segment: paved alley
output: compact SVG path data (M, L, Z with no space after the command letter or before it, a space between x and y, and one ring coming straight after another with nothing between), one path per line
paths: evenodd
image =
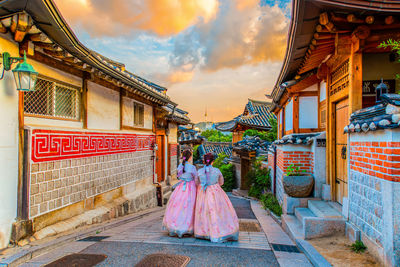
M66 244L51 251L44 255L34 258L21 266L28 267L43 266L66 255L74 253L95 254L104 254L108 257L96 266L133 266L147 255L157 253L162 253L184 255L190 257L189 266L294 266L298 267L305 266L312 266L303 254L299 252L292 242L277 224L268 216L266 211L261 209L258 203L229 195L238 214L241 223L249 224L254 223L261 225L259 232L249 228L248 231L241 229L238 242L214 243L189 237L180 238L170 237L163 231L161 226L164 209L159 209L152 213L122 225L104 231L80 240Z

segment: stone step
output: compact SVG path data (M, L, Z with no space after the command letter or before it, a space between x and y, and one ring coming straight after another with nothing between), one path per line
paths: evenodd
M170 191L164 194L163 195L163 205L166 205L172 193L172 191Z
M303 227L304 239L310 239L328 236L340 234L344 235L345 231L345 226L346 220L343 218L340 219L334 218L310 217L303 217Z
M165 194L171 191L172 191L172 186L163 186L162 189L163 194Z
M295 215L302 225L304 225L303 222L304 221L303 219L307 217L316 217L316 215L308 208L301 207L297 207L296 209L295 207Z
M284 214L282 216L282 225L283 229L287 232L291 239L294 241L297 239L304 239L303 228L302 224L301 223L294 215Z
M320 200L309 200L308 203L308 208L318 217L322 218L341 219L343 218L342 214L336 209L331 206L328 202Z

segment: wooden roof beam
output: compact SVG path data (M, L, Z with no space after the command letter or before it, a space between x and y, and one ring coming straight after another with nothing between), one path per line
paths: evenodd
M323 12L325 13L320 14L319 20L320 24L326 27L329 32L336 32L337 29L336 28L334 24L330 21L329 16L327 12Z

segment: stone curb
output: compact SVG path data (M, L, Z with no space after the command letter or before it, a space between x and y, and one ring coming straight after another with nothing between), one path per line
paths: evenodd
M296 239L296 243L298 247L307 257L315 267L332 267L332 265L315 249L310 243L305 240L300 239Z
M140 219L157 211L163 208L153 208L151 209L139 212L136 214L132 214L132 217L123 219L116 221L112 222L108 222L104 225L96 226L89 229L83 232L74 233L64 236L55 239L51 241L41 245L31 247L18 252L5 258L0 260L0 267L11 267L18 266L32 259L52 250L65 244L74 241L82 239L89 236L97 233L100 231L102 232L109 229Z

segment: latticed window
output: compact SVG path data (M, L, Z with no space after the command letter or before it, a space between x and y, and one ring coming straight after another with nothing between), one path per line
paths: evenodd
M144 105L135 102L134 105L134 125L137 126L144 126Z
M30 115L44 117L67 119L79 120L80 118L81 97L80 88L67 84L66 84L41 77L36 81L35 91L25 93L24 100L24 111L26 115Z

